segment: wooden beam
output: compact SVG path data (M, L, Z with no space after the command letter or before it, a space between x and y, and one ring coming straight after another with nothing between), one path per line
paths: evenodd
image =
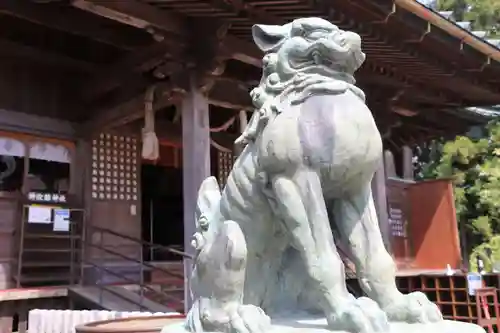
M272 14L262 9L243 2L244 1L232 1L228 2L216 0L210 0L209 2L211 6L222 11L231 12L238 16L246 16L249 20L263 24L282 24L287 23L287 20L281 17ZM235 36L229 36L226 41L226 48L231 58L257 67L261 67L263 54L254 44L234 37Z
M101 132L104 130L117 127L122 126L133 121L144 117L145 99L145 90L144 92L134 97L119 105L100 111L93 117L83 124L82 132L88 134ZM156 111L174 103L175 99L171 93L170 84L166 83L159 83L156 88L156 95L154 105L154 110Z
M185 48L190 38L178 39L167 39L148 48L130 55L93 79L82 90L82 96L84 100L90 101L119 85L120 83L134 80L133 72L139 73L153 67L150 60L164 57L168 52L173 59L186 60ZM122 9L124 14L132 17L126 23L134 19L146 22L159 29L175 33L184 36L190 32L184 26L184 20L177 14L173 20L169 13L133 0L124 3L94 0L81 0L72 3L82 9L82 3L90 3L101 8L112 10L116 14ZM255 45L230 36L224 36L219 52L256 66L260 66L262 55ZM104 15L101 10L97 13L124 23L122 19L109 14ZM230 106L219 99L214 99L214 104L225 107ZM144 63L149 62L152 66L145 68ZM246 106L233 103L240 108L246 108ZM147 29L145 22L141 28ZM91 11L96 12L95 8Z
M156 65L155 61L164 58L167 54L174 58L180 58L184 53L184 48L187 42L186 38L188 33L182 16L170 14L169 12L158 10L154 7L134 0L122 1L94 0L72 0L73 6L92 13L127 25L146 30L153 27L171 35L162 37L163 41L154 43L150 46L132 53L91 80L82 91L82 97L86 100L92 100L97 96L116 87L120 83L130 78L130 72L139 72L151 69Z
M135 26L136 28L145 29L149 27L154 27L171 34L176 35L187 36L187 31L184 25L184 20L182 16L159 10L153 6L134 0L120 1L98 0L73 0L72 5L79 8L124 24Z
M256 45L247 41L228 35L224 42L224 47L231 58L260 68L262 64L263 53L258 49Z
M123 102L96 112L94 116L83 125L83 133L99 132L106 129L119 127L144 117L144 94L148 86L153 83L145 84L149 81L144 81L143 88L139 94L134 94L132 98L128 98ZM229 109L253 111L253 108L249 94L249 90L244 88L246 86L236 84L230 80L225 80L223 78L218 78L214 86L210 91L208 98L209 104ZM166 81L157 83L156 94L154 105L154 110L159 110L173 104L179 100L180 92L176 93L176 82ZM132 83L136 83L135 79ZM137 80L141 79L138 76Z
M277 17L272 14L267 12L261 7L259 8L240 0L236 1L232 1L208 0L209 4L214 8L227 12L232 13L239 17L246 16L249 20L263 24L279 24L283 23L284 19Z
M156 119L155 124L155 132L160 142L166 142L182 148L182 125L179 123L175 123L162 119ZM235 139L237 138L237 135L224 132L218 132L214 133L210 133L210 137L219 144L228 149L233 149ZM129 133L139 133L144 125L140 120L120 128L120 130Z
M120 1L98 0L73 0L73 6L80 8L122 23L134 26L138 28L145 29L152 27L178 37L189 37L189 29L186 24L187 20L183 15L178 13L174 14L168 11L159 9L153 6L134 0ZM233 36L226 36L224 43L224 49L231 58L260 67L261 63L262 54L254 44L237 38Z
M84 100L90 101L118 86L121 83L136 79L134 74L139 74L144 71L150 70L162 60L167 54L174 58L178 58L179 54L183 51L184 43L168 39L161 42L157 42L146 48L131 53L108 68L94 76L82 89L81 95Z
M72 58L61 54L43 50L29 46L3 39L0 39L0 56L4 56L18 58L24 58L50 66L58 67L58 68L62 67L68 69L91 73L97 71L100 67L94 64Z
M183 157L183 192L184 214L184 251L194 255L194 250L191 244L192 237L196 231L196 225L195 216L198 191L201 184L207 177L211 176L210 161L209 103L208 101L198 89L198 84L195 80L195 76L191 73L190 82L190 89L182 101L182 123L183 145L182 153ZM184 260L185 292L185 312L187 313L191 307L192 303L190 292L190 279L192 267L192 262Z
M252 102L248 90L244 90L240 86L230 82L231 81L225 81L217 81L213 87L210 91L209 96L209 100L212 105L226 108L231 109L252 111L253 109Z
M57 30L89 38L97 41L124 49L129 50L135 49L138 46L137 35L131 36L131 31L123 31L123 28L118 25L102 24L104 20L87 13L57 4L57 9L50 5L34 4L27 1L11 0L4 0L0 2L0 12L12 16Z
M76 132L77 124L67 121L30 114L2 109L0 109L0 131L10 131L55 138L66 140L74 140L76 136Z

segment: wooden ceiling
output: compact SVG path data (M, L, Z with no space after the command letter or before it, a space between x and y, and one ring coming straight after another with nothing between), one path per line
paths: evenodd
M411 0L359 0L341 1L319 0L98 0L3 0L0 4L0 54L26 58L63 69L78 78L78 100L86 111L82 116L89 126L119 125L140 118L145 88L157 82L158 109L176 103L177 94L186 84L187 71L197 71L213 107L212 118L229 114L219 109L251 110L248 92L259 80L261 54L251 42L251 26L256 23L282 24L298 17L315 16L326 18L343 29L355 31L361 35L367 60L355 77L367 94L368 102L386 139L408 142L455 134L477 122L461 115L459 107L500 104L500 58L498 50L446 24L442 18Z

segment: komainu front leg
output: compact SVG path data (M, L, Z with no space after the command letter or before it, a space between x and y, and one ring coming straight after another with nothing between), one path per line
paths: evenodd
M291 176L280 175L272 177L272 184L280 215L291 238L292 245L299 253L304 263L306 276L314 290L307 291L317 296L315 300L325 313L330 329L361 333L388 332L388 324L386 315L375 302L367 298L356 299L347 291L343 264L333 242L333 237L318 175L314 171L304 170L297 172Z
M427 323L441 321L442 317L439 308L422 293L416 292L405 295L398 291L395 281L396 269L394 261L384 246L379 226L370 186L368 185L365 189L346 198L334 202L334 212L335 220L338 225L343 238L347 240L353 255L360 284L367 295L378 303L386 313L390 321Z

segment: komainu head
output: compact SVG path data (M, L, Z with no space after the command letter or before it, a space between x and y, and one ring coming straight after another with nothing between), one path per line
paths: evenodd
M262 63L263 67L261 80L259 84L250 94L256 110L249 124L236 143L244 143L253 141L267 125L269 120L281 113L288 105L299 104L305 101L309 97L320 94L339 95L349 91L353 93L353 98L359 98L365 102L365 96L362 90L355 86L354 72L361 66L365 59L365 55L361 49L361 39L358 34L341 30L333 24L323 19L311 17L297 19L285 25L254 25L252 31L254 42L265 53Z
M280 81L286 81L298 73L305 72L318 73L324 75L336 75L340 80L345 73L347 79L361 66L365 59L365 55L361 49L361 39L359 35L353 32L344 31L328 21L320 18L311 17L297 19L285 25L254 25L252 31L254 41L261 50L268 54L276 53L277 57L274 65L276 72L280 77Z

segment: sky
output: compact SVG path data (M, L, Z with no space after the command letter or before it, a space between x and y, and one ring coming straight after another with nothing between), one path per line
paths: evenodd
M434 0L416 0L419 2L427 6L433 3L434 2L436 1Z

